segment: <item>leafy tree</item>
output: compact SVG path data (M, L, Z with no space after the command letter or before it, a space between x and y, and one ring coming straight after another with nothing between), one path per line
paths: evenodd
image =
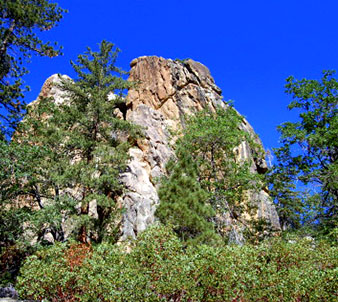
M215 219L216 229L221 233L228 232L230 227L230 232L236 234L236 240L240 240L237 235L238 231L234 224L241 224L246 223L242 216L244 212L253 212L255 209L255 205L251 203L244 203L249 191L257 191L261 186L259 176L250 170L251 164L250 159L241 157L239 148L249 148L257 153L261 152L258 145L254 142L254 138L247 132L242 127L243 118L230 106L225 109L221 108L217 108L215 113L207 110L198 113L190 119L184 132L184 135L179 143L190 153L197 164L199 168L198 178L202 186L210 195L209 201L218 215ZM226 215L231 218L233 224L229 226L225 219Z
M335 71L324 71L322 80L309 80L305 79L299 80L289 77L285 86L287 94L291 95L293 99L287 108L299 110L299 121L282 123L278 128L281 134L281 147L276 149L279 162L276 169L285 173L285 177L298 181L297 186L299 190L305 190L309 192L303 202L303 209L310 209L311 219L306 222L316 224L320 222L321 226L332 228L337 226L338 172L338 113L338 82L334 77ZM277 202L280 208L287 208L293 211L298 207L299 201L293 197L294 193L290 193L286 199L278 195Z
M15 126L21 115L24 107L22 82L22 78L28 71L24 66L24 62L29 60L33 54L44 56L53 57L60 54L60 50L57 45L42 41L38 36L37 31L47 31L54 27L60 21L65 10L61 9L56 3L53 3L49 0L2 0L0 3L0 93L0 129L3 137L4 133L8 134L10 128Z
M30 213L28 226L36 230L41 240L47 231L53 235L54 240L63 241L65 236L66 224L72 229L74 235L82 242L89 240L101 241L105 238L114 238L118 208L116 202L123 189L118 176L125 170L128 157L129 141L140 135L140 130L126 121L117 117L117 109L124 106L123 92L133 84L123 79L124 72L115 66L119 50L111 43L103 41L98 52L93 52L89 47L84 55L79 55L76 63L71 62L78 76L75 80L60 77L60 88L64 94L64 101L60 104L49 98L41 98L37 104L28 107L28 113L20 126L17 138L21 145L37 149L38 155L27 162L25 157L16 159L26 177L12 173L11 177L17 178L18 186L17 195L23 196L24 200L31 200L39 210Z
M302 218L304 218L305 207L305 203L301 193L297 187L297 171L289 162L290 155L283 147L278 150L275 150L276 159L276 163L270 170L266 176L269 187L269 194L275 202L282 231L291 228L296 229L300 227Z

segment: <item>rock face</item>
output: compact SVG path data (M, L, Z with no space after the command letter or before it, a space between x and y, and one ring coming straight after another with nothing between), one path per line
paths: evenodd
M131 63L130 80L138 83L136 88L130 90L127 97L127 112L121 112L120 117L144 127L145 139L138 141L136 145L129 150L130 159L127 171L121 176L121 180L127 189L127 193L119 199L125 210L122 223L122 240L135 237L155 220L154 213L159 202L159 198L157 192L158 178L165 173L165 166L169 158L174 155L171 142L170 130L177 130L184 126L184 116L208 108L214 111L217 105L226 107L221 95L221 89L215 85L208 69L202 64L192 60L178 61L152 56L134 59ZM257 215L269 221L274 228L280 229L278 216L275 208L266 192L263 191L253 194L248 198L256 201L258 208ZM265 160L261 158L255 158L248 144L244 143L238 147L239 157L251 160L251 171L257 173L264 173L268 170ZM63 101L62 93L52 84L59 81L55 74L47 80L42 89L40 96L54 97L54 101L58 103ZM241 127L246 131L254 135L253 129L245 119ZM257 137L257 143L261 143Z
M123 198L122 202L126 208L123 225L123 238L134 237L148 225L154 222L154 212L159 201L156 189L156 179L165 173L165 165L168 159L174 154L170 144L169 129L176 130L184 125L184 115L193 113L207 107L214 110L217 105L226 106L222 100L221 89L215 85L208 69L202 64L189 59L184 62L169 60L153 56L134 59L131 63L130 80L137 82L137 88L129 91L127 102L127 120L145 127L146 139L130 150L131 159L128 172L123 175L123 180L129 191ZM257 213L258 217L264 218L271 223L274 228L280 229L277 212L267 193L263 191L253 194L249 198L256 200L258 208ZM245 142L239 148L240 157L250 159L252 163L251 170L257 173L265 173L268 168L264 159L253 157L253 152ZM255 134L252 128L245 119L242 126L245 131ZM257 143L261 143L257 137Z

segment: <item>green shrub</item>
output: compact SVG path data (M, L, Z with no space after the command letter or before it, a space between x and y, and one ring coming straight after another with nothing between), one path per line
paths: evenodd
M32 249L22 245L16 244L10 245L4 247L0 247L0 287L6 287L10 285L15 283L16 278L19 272L20 267L26 257L27 257L33 253Z
M287 243L280 240L264 243L259 246L231 246L221 249L208 248L204 247L195 252L199 256L195 262L195 276L200 282L201 292L200 301L334 301L334 294L337 290L337 248L331 247L324 243L320 243L317 248L312 248L311 242L305 240L294 243Z
M238 246L213 247L204 245L185 248L179 239L167 227L153 226L141 234L133 244L131 252L127 253L123 246L103 244L92 247L73 244L60 244L39 252L28 258L22 268L17 286L22 299L48 299L48 301L150 301L261 301L337 301L338 270L337 247L331 246L325 241L317 242L307 239L301 239L291 242L280 239L266 241L257 246L250 245Z

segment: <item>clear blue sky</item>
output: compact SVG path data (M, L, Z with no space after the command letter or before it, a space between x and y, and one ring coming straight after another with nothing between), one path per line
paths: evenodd
M32 91L27 94L27 102L35 99L45 79L55 73L73 75L69 62L89 46L94 49L101 40L106 39L116 44L122 51L117 65L129 71L129 63L133 58L145 55L155 55L167 58L191 58L204 64L209 68L217 84L223 91L224 100L234 99L236 109L247 118L261 138L265 148L277 147L278 135L275 129L277 125L285 121L295 119L295 115L285 109L290 99L284 92L284 84L286 76L293 75L298 78L320 78L322 69L338 69L338 0L332 0L195 0L58 0L60 6L69 10L57 28L43 34L46 40L57 40L64 48L64 56L52 59L34 57L29 67L31 74L25 77L26 83L32 87Z

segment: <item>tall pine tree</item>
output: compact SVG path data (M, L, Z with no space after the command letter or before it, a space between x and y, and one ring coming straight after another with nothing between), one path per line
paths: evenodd
M243 119L230 105L226 109L217 107L216 113L206 109L187 118L185 127L176 143L177 150L176 155L177 159L168 165L169 178L164 181L160 188L160 197L161 203L156 213L163 222L173 224L176 228L176 232L182 232L181 237L193 237L200 232L203 238L207 233L211 236L210 240L213 241L215 232L224 235L230 227L231 232L237 232L235 225L226 225L229 219L224 219L227 215L232 222L237 225L245 222L243 212L254 211L255 206L244 201L249 190L254 191L260 189L262 182L258 175L250 172L250 159L240 159L236 151L241 144L248 143L251 149L260 152L259 147L250 135L240 127ZM187 235L183 233L180 229L185 231Z
M208 202L209 194L201 188L197 178L197 167L189 153L182 149L178 149L176 153L177 159L172 159L167 165L167 169L169 173L168 177L163 179L159 191L160 204L157 209L156 214L164 224L169 224L182 240L191 243L205 243L212 244L216 243L219 239L214 231L213 225L210 219L216 214Z
M124 191L118 176L125 170L128 158L129 142L134 139L140 134L140 129L118 116L118 108L125 108L124 92L133 84L123 79L124 72L115 66L116 61L119 50L110 42L102 41L99 52L94 52L89 47L83 55L79 55L77 61L71 63L78 76L73 80L61 76L59 88L64 92L64 100L62 104L57 104L51 99L43 98L36 106L32 107L21 126L22 135L18 134L20 142L39 149L39 158L34 160L34 166L29 165L26 180L21 179L23 188L22 195L29 193L39 210L33 212L30 219L30 226L34 226L43 236L42 230L48 231L53 235L55 240L63 240L65 235L65 225L70 224L74 235L82 242L90 240L102 241L105 237L114 240L115 225L118 211L117 198Z

